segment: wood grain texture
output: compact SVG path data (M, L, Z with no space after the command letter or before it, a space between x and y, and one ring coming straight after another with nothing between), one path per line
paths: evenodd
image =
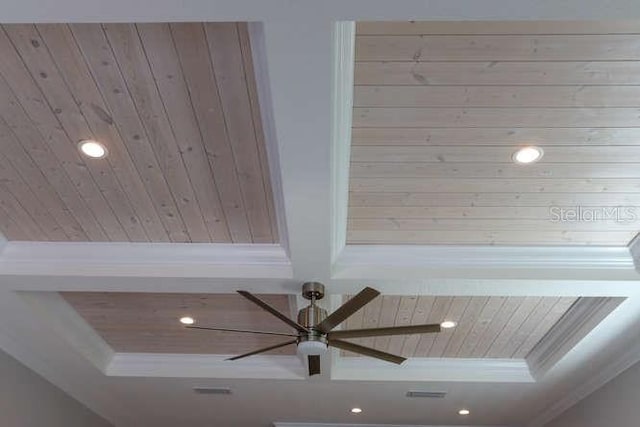
M202 23L183 24L80 24L4 25L0 34L0 51L5 59L0 66L0 142L3 148L1 206L6 231L0 226L0 232L27 240L92 241L273 243L278 240L269 177L251 59L250 42L244 23L210 24L211 31L231 31L236 37L217 40L215 61ZM108 147L107 159L87 159L80 154L76 144L83 139L97 139ZM221 94L236 100L233 120L229 120ZM233 153L233 134L243 147Z
M102 337L115 351L126 352L213 354L236 355L286 341L286 337L186 329L179 322L179 317L188 316L194 317L197 326L273 331L283 333L290 333L291 329L285 324L237 294L171 294L80 292L66 292L61 295ZM265 295L260 297L283 313L289 313L289 297L285 295ZM295 345L274 351L269 354L295 354Z
M365 323L381 326L397 326L427 323L440 323L445 320L457 321L457 326L452 329L444 329L438 334L409 335L383 340L381 338L369 339L368 343L377 349L406 357L489 358L524 358L529 352L558 321L577 299L573 298L541 297L505 297L501 296L477 297L381 296L375 310L369 310L370 319ZM362 327L362 317L352 317L345 322L344 329L354 329ZM352 339L353 342L364 344L365 339ZM357 355L345 352L349 356Z
M350 186L348 242L354 244L513 244L626 245L637 230L639 217L628 221L553 221L551 208L625 209L639 214L640 191L635 164L640 152L640 60L640 26L633 22L365 22L357 24ZM538 145L544 149L544 158L534 165L517 165L511 160L516 149L528 145Z

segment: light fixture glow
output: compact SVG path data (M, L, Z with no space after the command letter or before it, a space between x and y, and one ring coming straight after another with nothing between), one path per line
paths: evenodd
M92 140L81 140L78 145L81 152L88 157L96 159L100 159L106 157L108 153L106 147L102 144L96 141Z
M323 342L319 341L300 341L297 346L297 353L304 358L311 355L318 356L324 354L327 350L327 344Z
M179 318L180 323L184 324L185 325L191 325L195 323L195 321L192 317L186 316Z
M459 415L469 415L470 413L471 412L467 409L460 409L458 412Z
M529 146L518 149L512 156L513 161L520 164L528 164L533 163L538 161L542 158L543 154L543 150L539 147L533 146Z
M355 414L358 414L362 412L362 409L357 407L351 409L351 412Z
M457 324L457 323L453 321L444 321L440 324L441 328L447 329L452 328L454 328Z

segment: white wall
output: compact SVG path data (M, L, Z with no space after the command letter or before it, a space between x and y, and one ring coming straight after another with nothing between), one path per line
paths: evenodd
M544 427L640 427L640 363L637 363L612 380L549 423Z
M112 427L110 423L99 417L75 400L20 363L4 352L0 350L0 426L5 427Z

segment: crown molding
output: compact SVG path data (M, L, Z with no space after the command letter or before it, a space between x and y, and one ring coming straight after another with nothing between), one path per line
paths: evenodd
M18 292L17 295L22 298L33 311L34 316L38 316L57 334L63 339L75 350L91 362L96 367L103 373L111 362L115 354L113 350L93 328L77 312L58 292Z
M530 383L535 381L525 360L521 359L464 359L446 358L440 359L432 358L410 358L400 366L387 363L373 359L358 357L339 357L335 362L332 368L332 380L370 381L435 381L468 382L490 382L503 383L507 382Z
M332 188L331 195L332 234L331 239L332 263L342 251L346 243L347 222L348 214L349 180L351 145L351 135L353 100L353 89L355 54L355 22L351 21L336 22L333 33L334 41L334 64L332 76L332 105L332 133L331 142L332 146L331 159L332 174L331 183Z
M533 348L526 358L532 374L536 379L540 379L550 369L597 325L623 302L625 298L617 298L599 297L597 298L579 298L562 317Z
M291 278L291 262L282 247L276 244L229 244L165 243L65 242L8 242L0 255L0 275L92 276L131 277L216 277L227 278L240 277L275 278Z
M304 367L300 359L296 356L257 356L250 358L231 362L227 360L231 355L133 353L115 353L105 371L106 376L143 377L172 377L195 378L231 378L305 380L306 375Z
M557 395L556 399L550 399L550 403L541 410L537 411L526 427L542 427L633 365L640 361L640 336L637 331L640 324L640 297L629 297L621 304L585 337L545 374L544 382L554 384L559 390L549 389L550 397Z
M507 246L472 245L347 245L333 264L333 280L424 280L425 277L443 279L452 278L480 280L484 279L499 280L526 279L531 280L576 280L592 281L599 280L634 281L640 278L628 246Z
M278 149L278 144L273 113L273 108L269 74L267 62L264 27L262 22L248 22L248 27L256 88L264 136L265 148L268 161L272 192L280 242L287 255L289 255L289 240L285 212L285 206Z
M422 425L410 425L388 424L362 424L340 423L302 423L280 422L274 422L273 427L475 427L470 425ZM483 425L483 427L510 427L503 425L499 426L495 425Z

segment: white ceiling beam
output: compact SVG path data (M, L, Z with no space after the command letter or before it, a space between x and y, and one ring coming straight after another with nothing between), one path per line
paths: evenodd
M286 245L291 258L294 278L302 281L325 280L330 276L332 243L331 197L332 179L332 147L331 143L332 97L332 69L334 62L334 38L335 26L332 22L283 17L276 21L268 21L263 24L263 43L257 41L257 32L253 30L254 50L263 45L271 97L271 107L277 143L277 161L280 168L284 213L288 240Z
M27 22L139 22L188 21L236 21L297 20L302 23L314 20L477 20L567 20L640 19L640 4L634 0L565 0L561 2L554 0L487 0L471 2L467 0L407 0L392 2L385 0L300 0L293 2L286 0L191 0L188 8L179 0L112 0L106 3L102 0L25 0L18 2L6 2L2 15L2 23Z
M420 280L426 278L448 278L558 280L640 280L640 274L636 271L634 261L630 247L544 246L459 246L449 245L429 246L407 245L377 245L373 246L346 246L335 262L333 279L388 280Z
M281 246L272 244L226 244L130 243L64 242L53 243L45 242L8 242L0 255L0 276L22 275L35 276L83 276L167 278L175 277L186 278L236 278L287 279L292 277L290 260Z

